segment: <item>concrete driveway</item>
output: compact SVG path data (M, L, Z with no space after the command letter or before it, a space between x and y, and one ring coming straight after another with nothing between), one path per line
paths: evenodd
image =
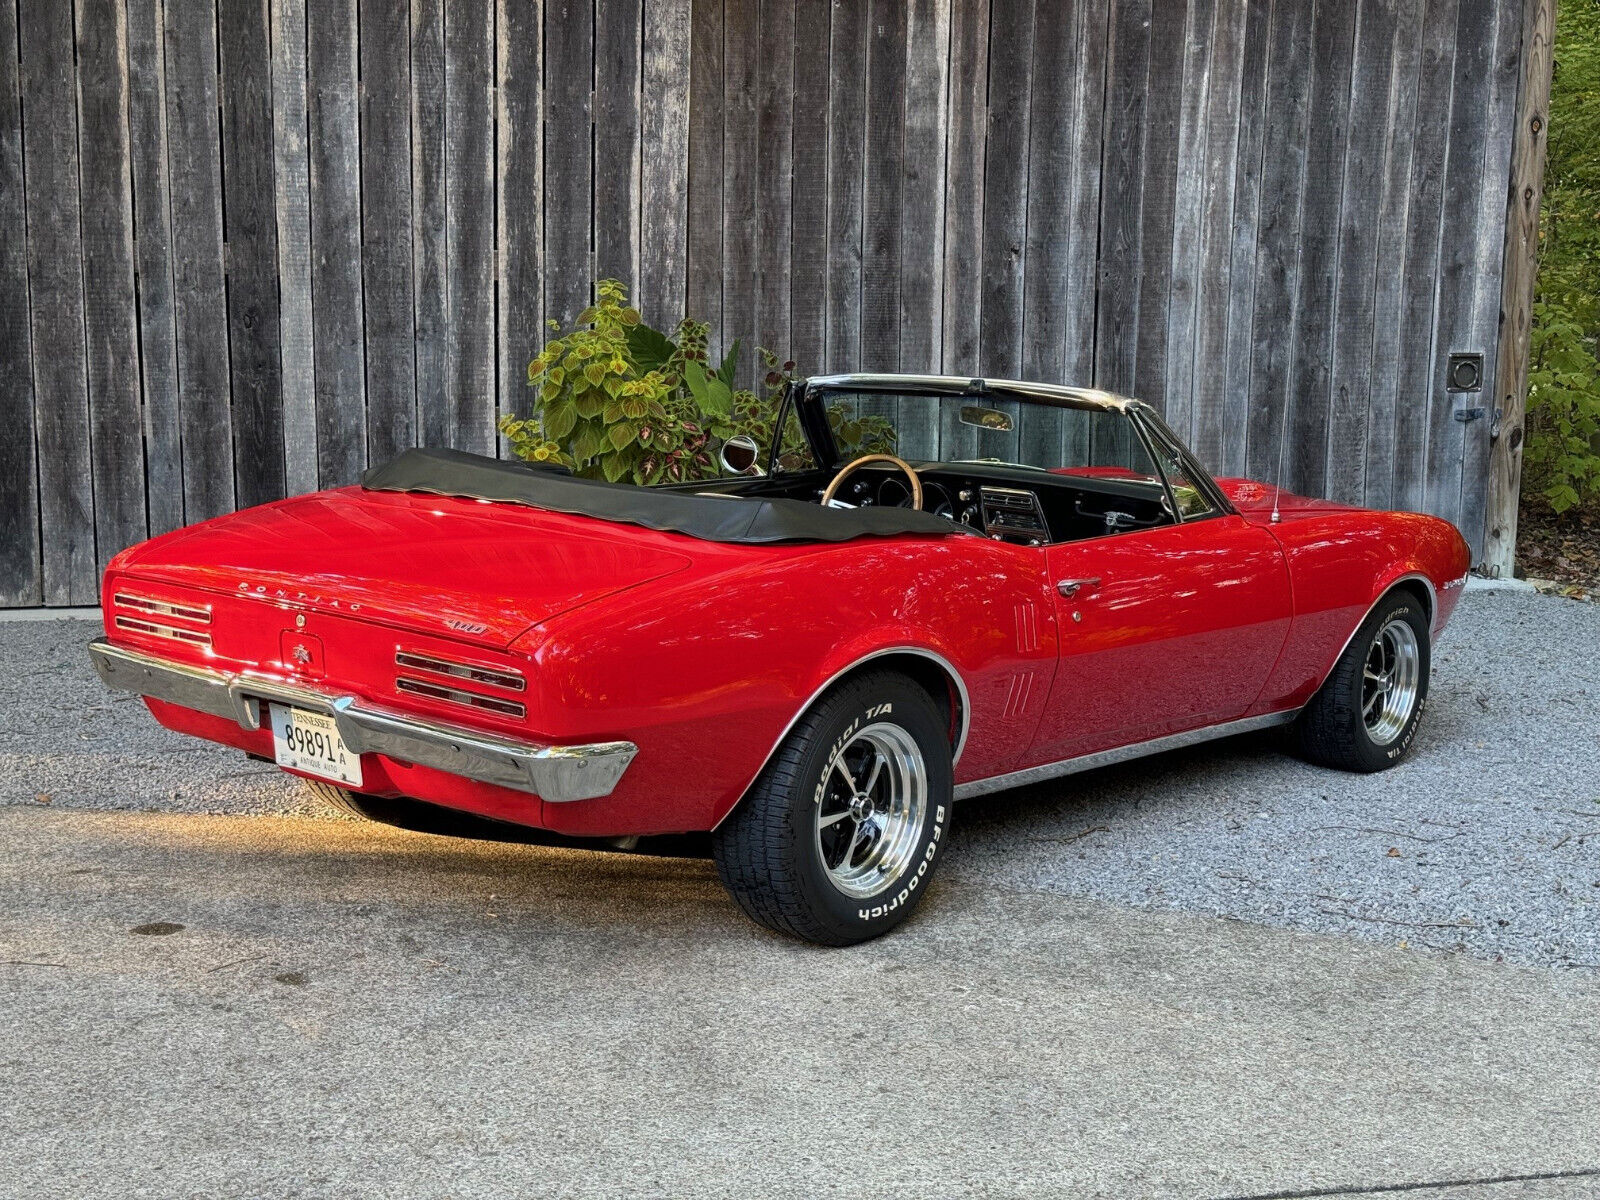
M42 664L30 632L0 702L0 763L11 804L0 806L0 1196L588 1195L1279 1197L1413 1193L1447 1200L1600 1196L1600 971L1579 966L1594 855L1571 837L1514 844L1529 871L1465 871L1387 835L1330 865L1352 900L1379 905L1411 892L1385 870L1507 878L1494 904L1541 906L1551 871L1568 895L1538 923L1575 922L1556 942L1566 969L1493 960L1530 943L1429 942L1428 922L1312 932L1283 904L1257 912L1249 889L1105 899L1068 893L1074 864L1103 895L1119 861L1133 879L1185 881L1189 865L1146 861L1146 841L1166 822L1169 852L1251 859L1242 873L1286 897L1304 865L1281 820L1264 842L1251 829L1262 799L1307 786L1334 804L1343 785L1248 742L1177 756L977 809L919 917L887 940L828 952L774 938L742 920L705 862L469 842L271 810L265 776L231 812L107 810L104 790L74 791L66 763L87 756L140 789L158 773L136 769L152 743L106 737L140 714L124 704L85 734L68 710L42 721L28 669L80 686L75 666ZM1464 755L1479 692L1466 692L1459 717L1435 707L1429 771ZM1578 805L1600 785L1567 772L1521 798L1528 809ZM189 808L189 775L244 768L202 753L174 773L184 793L162 807ZM1499 599L1471 597L1488 638ZM1468 916L1510 938L1478 905L1456 898ZM1142 788L1165 789L1169 803L1139 802ZM1403 797L1394 811L1428 829ZM29 759L45 735L61 745Z

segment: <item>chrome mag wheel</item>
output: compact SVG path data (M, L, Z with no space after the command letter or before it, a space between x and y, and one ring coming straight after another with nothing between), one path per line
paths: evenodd
M872 723L859 730L840 747L830 760L815 818L816 849L832 884L846 895L859 899L874 896L896 882L912 863L926 820L929 792L928 768L918 743L905 729L890 723Z
M1367 734L1375 745L1384 746L1394 741L1407 726L1417 703L1421 676L1421 652L1416 632L1408 621L1397 617L1384 625L1370 646L1364 665L1361 692L1361 711Z

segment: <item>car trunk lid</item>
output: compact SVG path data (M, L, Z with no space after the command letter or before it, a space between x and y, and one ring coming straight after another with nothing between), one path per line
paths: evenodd
M345 489L312 494L232 514L139 547L117 566L127 575L182 587L245 596L504 648L532 626L571 609L688 567L691 559L659 544L661 536L581 518L471 500Z

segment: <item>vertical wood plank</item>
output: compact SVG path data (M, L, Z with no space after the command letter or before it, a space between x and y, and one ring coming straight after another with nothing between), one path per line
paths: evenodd
M686 280L687 314L719 331L722 319L723 128L723 0L692 0L690 57L689 182Z
M1200 218L1197 305L1194 351L1188 367L1192 374L1191 446L1206 467L1215 471L1222 462L1224 441L1227 430L1226 379L1233 254L1233 227L1247 15L1246 0L1217 0L1214 11Z
M1174 302L1188 314L1183 349L1191 352L1195 282L1192 275L1179 279L1174 274L1174 241L1181 186L1190 230L1184 250L1195 250L1200 170L1198 155L1203 148L1203 116L1206 99L1212 0L1159 0L1151 5L1148 78L1141 174L1140 274L1131 284L1138 294L1137 351L1132 393L1164 411L1167 401L1169 309ZM1189 399L1185 391L1177 428L1187 436ZM1180 149L1188 155L1180 177ZM1182 128L1186 116L1192 128Z
M591 82L593 58L593 0L554 0L545 6L545 282L544 315L566 329L590 302L593 271L590 252L591 163Z
M97 593L89 418L87 402L77 116L74 92L74 38L72 5L24 5L19 30L26 127L23 146L26 175L27 232L33 376L43 554L43 597L46 604L93 604Z
M1445 163L1449 139L1449 117L1457 9L1456 0L1426 0L1423 19L1417 110L1410 181L1405 260L1405 301L1402 315L1401 360L1394 421L1394 480L1391 500L1395 507L1416 511L1425 503L1431 400L1435 385L1433 352Z
M828 371L839 373L861 370L862 276L864 158L866 133L867 4L853 0L834 0L830 54L832 85L829 103L829 175L827 321L826 339Z
M367 448L369 462L383 463L416 443L415 351L415 300L412 289L413 251L411 170L410 81L411 36L409 7L386 0L360 0L362 275L366 322L364 342Z
M283 422L284 481L287 494L300 494L317 489L318 475L311 269L310 167L309 163L305 0L277 0L271 5L274 168L274 202L277 234L280 366Z
M258 0L219 0L219 28L222 71L222 150L227 251L230 384L234 422L234 456L237 504L244 507L283 497L286 489L282 394L271 84L266 7Z
M1070 28L1071 45L1063 50L1060 61L1071 64L1073 125L1069 144L1072 164L1068 218L1069 239L1065 270L1063 381L1078 386L1091 386L1095 377L1102 154L1110 36L1111 0L1077 0ZM1090 414L1070 413L1064 415L1063 462L1083 462L1089 445Z
M757 91L758 109L756 302L754 333L756 343L773 351L782 360L791 358L790 304L792 217L796 11L794 0L761 0L759 23L759 73ZM749 365L758 380L765 370L758 356L752 353Z
M128 116L129 83L125 15L119 0L80 0L78 7L78 73L85 327L97 557L100 568L113 554L147 536L144 457L140 407Z
M605 0L594 5L594 236L596 276L619 278L635 289L640 279L639 197L640 193L640 41L643 18L641 0Z
M793 175L790 259L791 266L790 319L792 356L801 375L825 373L831 369L826 361L827 237L829 182L828 137L830 0L795 0Z
M872 0L868 7L865 161L863 211L861 330L861 370L899 370L900 269L906 86L906 0Z
M1296 490L1319 496L1327 492L1327 461L1333 365L1332 338L1345 149L1350 127L1350 81L1354 44L1354 5L1318 5L1313 21L1312 106L1316 132L1307 145L1305 196L1300 234L1300 276L1295 311L1295 360L1291 375L1292 384L1290 477Z
M744 339L745 351L739 363L738 383L745 387L755 378L754 349L758 255L757 157L760 152L756 93L757 89L759 44L759 4L729 3L724 12L723 43L724 64L723 131L722 322L720 332L713 327L715 351L725 353L735 339Z
M942 272L946 142L945 127L950 36L951 0L911 0L907 20L906 112L904 136L904 178L901 220L903 230L899 360L903 370L937 373L940 369L943 314Z
M946 174L944 191L943 296L941 363L945 373L975 376L980 369L981 272L983 233L983 171L987 122L989 0L958 0L951 13L948 119L946 129Z
M1366 427L1362 502L1375 508L1390 508L1394 495L1396 409L1411 402L1398 391L1401 363L1411 349L1402 342L1406 299L1405 263L1411 236L1408 225L1413 146L1415 137L1423 11L1423 0L1402 0L1394 11L1394 36L1379 169L1380 182L1377 202L1376 271L1372 311L1371 378ZM1354 448L1340 449L1335 437L1334 453L1349 454Z
M445 23L446 239L446 280L450 317L450 389L456 422L451 445L477 453L492 454L495 443L494 414L496 390L495 249L493 109L490 94L494 78L493 0L457 0L447 6ZM583 229L586 262L589 189L585 178L577 222ZM588 7L580 4L578 16L586 42L592 32Z
M213 0L164 0L164 40L168 138L168 172L185 517L190 523L231 511L235 506L222 207L215 14Z
M1475 278L1478 268L1478 223L1485 218L1480 206L1480 185L1488 117L1487 90L1482 84L1490 68L1495 0L1461 0L1458 10L1443 201L1434 350L1429 381L1429 435L1424 503L1427 511L1460 523L1465 427L1455 419L1456 409L1482 405L1482 394L1452 394L1446 391L1444 378L1448 355L1453 351L1491 350L1477 341L1474 322ZM1462 529L1476 553L1483 531ZM1503 222L1503 205L1497 217Z
M1355 450L1367 446L1374 358L1374 303L1378 272L1377 247L1381 228L1377 204L1382 199L1383 137L1387 122L1398 17L1394 0L1364 0L1358 10L1351 81L1350 131L1345 154L1336 264L1337 273L1330 365L1330 400L1326 474L1326 495L1349 504L1362 502L1366 489L1366 455Z
M527 366L543 343L542 310L543 273L541 224L543 204L542 35L539 6L512 0L499 0L497 19L497 136L499 237L499 409L504 413L525 416L531 407L531 394L527 384Z
M1102 170L1102 215L1096 332L1095 385L1126 394L1134 389L1138 337L1143 139L1150 45L1150 8L1147 0L1113 0L1107 58L1108 67Z
M1023 378L1052 383L1063 382L1067 317L1067 257L1071 249L1072 178L1074 157L1075 86L1071 56L1077 13L1057 11L1036 24L1033 33L1029 135L1026 153L1027 177L1026 237L1023 270L1020 370ZM1022 438L1025 447L1036 443L1026 427ZM1024 415L1025 427L1030 416L1059 416L1044 412Z
M129 78L139 84L130 88L128 117L134 214L138 334L146 468L145 485L149 532L157 535L184 525L184 505L169 190L164 14L162 0L129 0L126 11Z
M1028 196L1022 278L1020 377L1052 383L1064 382L1068 315L1066 262L1071 250L1075 101L1072 42L1078 17L1075 11L1039 5L1033 29L1026 192ZM1018 417L1019 462L1059 463L1069 411L1024 405Z
M692 0L645 0L643 60L640 209L641 247L637 297L647 321L657 327L670 329L683 314L686 301L689 136ZM821 31L826 46L826 10Z
M1214 5L1211 0L1190 0L1183 38L1180 98L1175 126L1176 168L1172 181L1171 229L1166 240L1170 261L1167 309L1161 322L1166 346L1145 354L1147 324L1141 320L1141 359L1159 357L1162 363L1164 416L1173 429L1193 446L1194 382L1201 262L1202 207L1209 128L1207 113L1213 101L1211 82ZM1153 46L1152 88L1170 90L1156 62ZM1153 374L1154 362L1140 372ZM1153 43L1162 44L1168 39L1153 37Z
M1496 398L1504 410L1491 451L1488 513L1483 565L1493 577L1510 577L1513 571L1529 357L1529 344L1538 252L1538 229L1547 146L1546 132L1553 60L1554 0L1522 0L1520 83L1515 117L1503 266L1501 339L1496 372Z
M1013 378L1020 373L1022 342L1023 258L1029 204L1028 159L1033 62L1034 14L1032 0L992 0L990 47L1005 46L1007 55L1016 55L1004 71L990 73L987 148L984 180L983 271L981 326L981 372L988 377Z
M1503 424L1502 413L1508 402L1504 392L1496 390L1497 367L1506 311L1502 303L1504 252L1508 220L1508 197L1522 51L1522 6L1509 0L1494 0L1489 17L1492 43L1487 76L1478 82L1486 92L1487 123L1482 141L1484 157L1479 191L1471 341L1485 353L1485 389L1472 398L1485 415L1464 425L1462 488L1458 523L1473 550L1475 563L1481 562L1486 545L1492 471L1490 461L1492 440Z
M1222 446L1219 457L1208 465L1231 477L1246 474L1248 462L1248 440L1254 411L1252 390L1258 221L1261 207L1262 149L1266 117L1268 35L1272 8L1271 0L1243 0L1246 7L1243 63L1240 76L1239 121L1232 220L1232 251L1229 269L1228 328L1225 356L1221 369L1225 379Z
M1299 249L1309 112L1311 38L1309 5L1274 2L1269 29L1267 111L1258 214L1251 366L1251 404L1248 435L1248 474L1256 479L1287 486L1285 432L1290 394L1295 299L1298 293Z
M29 298L21 102L16 5L0 4L0 228L6 235L0 237L0 606L32 606L42 600Z
M308 7L308 94L315 385L319 480L323 487L353 484L367 464L365 429L364 311L360 259L361 230L357 82L357 10L355 0L310 0Z
M950 30L950 0L910 0L907 11L906 50L906 108L904 122L898 332L898 359L901 371L936 373L940 370L942 321L943 213L945 182L945 122ZM906 403L899 409L899 453L904 457L938 458L940 436L940 412L937 405Z
M984 168L978 363L984 377L1014 378L1021 374L1025 259L1030 201L1028 158L1033 84L1035 11L1032 0L990 0L990 62ZM1018 459L1023 436L1052 436L1055 431L1026 425L1019 404L999 402L1013 417L1013 433L984 439L984 453L1010 460ZM959 414L959 403L945 403L945 426L954 444L965 448L977 434L967 435L950 419ZM1004 47L1007 58L1003 71L995 60L995 47Z
M445 0L411 0L411 156L413 243L412 281L414 300L415 348L414 352L419 440L426 446L454 446L459 426L451 380L451 324L447 272L446 122L445 117Z

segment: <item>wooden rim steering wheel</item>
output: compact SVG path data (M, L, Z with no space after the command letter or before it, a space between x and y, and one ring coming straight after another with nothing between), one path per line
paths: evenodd
M911 487L911 508L921 512L923 505L923 493L921 481L917 471L905 461L891 454L876 453L860 456L842 467L824 491L820 501L821 506L828 506L835 497L844 481L861 466L876 462L888 462L900 469L909 479Z

